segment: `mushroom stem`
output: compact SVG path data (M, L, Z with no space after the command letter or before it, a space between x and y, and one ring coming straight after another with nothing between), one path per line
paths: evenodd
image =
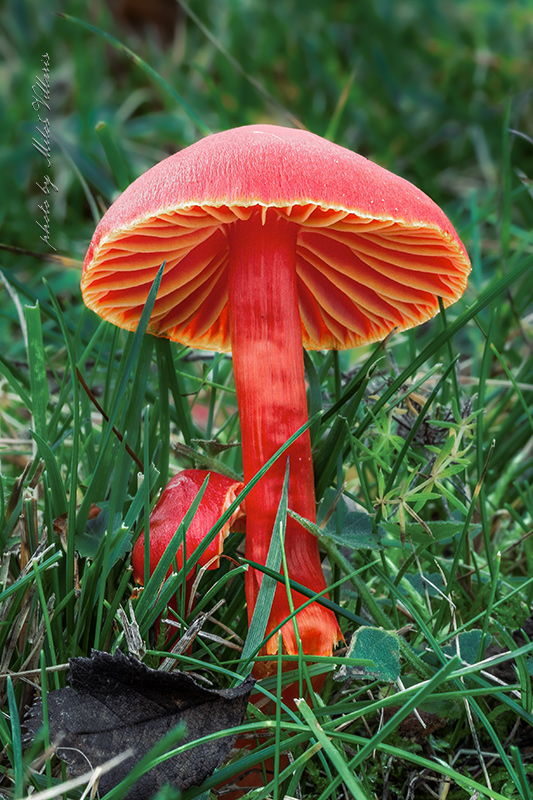
M297 290L296 257L297 226L280 217L273 208L254 211L251 219L237 221L229 228L230 268L229 299L233 361L241 427L244 479L247 483L266 462L308 419L301 328ZM305 431L269 470L247 497L246 557L259 563L266 564L273 527L282 492L287 456L290 460L288 507L308 519L315 521L314 480L309 432ZM293 519L288 516L285 539L285 547L289 577L316 592L323 591L325 585L316 538ZM334 613L314 602L296 615L298 630L304 653L329 654L337 641L342 638ZM290 609L285 586L278 584L267 629L267 633L288 617ZM263 574L251 569L247 575L246 589L249 620L253 614ZM289 654L299 652L292 619L282 627L283 646ZM278 640L276 635L267 645L267 653L276 653ZM296 608L308 599L293 591L293 603Z

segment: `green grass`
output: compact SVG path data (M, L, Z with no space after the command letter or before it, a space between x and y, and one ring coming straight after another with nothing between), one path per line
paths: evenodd
M147 647L146 663L157 668L161 651L150 630L171 596L182 589L183 575L169 578L160 594L156 579L128 605L133 590L129 554L157 493L178 469L196 465L240 475L239 427L231 360L112 328L83 307L79 289L80 265L97 220L125 185L159 160L210 131L258 121L305 125L409 178L444 207L466 245L474 268L463 300L415 332L395 335L383 346L306 355L321 548L327 558L330 607L334 607L347 641L361 625L390 632L393 672L390 680L342 648L331 658L284 657L292 670L262 680L258 690L274 702L261 709L252 704L242 731L254 735L256 754L243 750L184 798L216 796L216 786L271 758L275 764L249 798L402 798L407 797L532 799L533 643L519 633L533 607L533 291L532 115L530 77L533 30L529 1L404 2L346 3L251 2L182 4L174 40L165 44L152 29L135 34L114 19L105 3L69 2L57 11L28 0L7 3L0 13L0 114L2 118L0 243L26 252L0 251L0 728L0 793L10 799L58 785L67 777L55 757L39 766L43 741L22 750L21 720L40 690L63 687L69 657L127 648L119 611L135 615ZM225 599L204 632L176 663L226 686L241 680L260 644L266 620L258 615L248 636L241 534L231 535L219 570L203 573L194 611L178 607L182 628ZM60 259L39 239L44 159L32 145L37 119L31 92L45 52L50 55L52 157L48 175L59 190L50 194L50 240ZM294 710L279 702L281 684L299 679L303 688L318 673L327 673L324 688ZM366 656L381 664L382 632ZM64 797L80 798L79 787L64 790Z

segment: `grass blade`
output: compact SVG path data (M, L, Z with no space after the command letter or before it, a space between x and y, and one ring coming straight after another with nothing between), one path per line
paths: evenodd
M336 771L338 776L337 780L344 783L346 787L351 793L356 800L371 800L370 797L364 789L359 779L355 776L352 768L343 758L341 753L333 742L329 738L317 720L304 698L299 698L296 702L297 707L305 721L311 730L312 734L323 747ZM324 797L328 796L324 793ZM329 794L329 787L327 791Z
M238 673L245 676L251 671L253 657L263 645L265 633L277 585L276 581L270 574L264 573L256 604L243 649ZM267 558L267 568L272 573L279 573L282 557L282 550L284 543L287 514L289 471L289 464L288 462L281 496L275 520ZM275 535L277 530L280 535Z
M45 440L47 431L46 414L49 400L48 385L48 379L46 369L46 360L44 349L40 310L38 303L36 306L25 306L25 317L27 329L27 336L28 358L30 375L31 409L34 421L35 431Z
M6 686L10 719L11 735L12 760L14 775L14 796L18 798L23 797L23 789L24 783L21 736L19 714L11 677L7 675Z

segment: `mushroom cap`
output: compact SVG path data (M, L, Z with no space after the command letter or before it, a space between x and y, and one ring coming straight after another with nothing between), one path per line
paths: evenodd
M451 223L436 204L412 184L359 155L309 132L270 125L250 125L211 135L162 161L133 182L108 210L97 227L84 262L81 288L86 306L121 328L135 330L151 285L163 260L167 263L148 329L150 333L204 349L226 351L231 349L228 300L228 225L256 214L277 213L297 226L296 265L303 345L309 349L344 349L384 338L394 328L405 330L426 321L439 311L439 296L447 307L463 295L470 270L470 260Z
M242 483L219 473L202 470L188 469L178 473L168 482L150 515L149 570L151 576L186 514L201 488L208 475L209 480L196 512L186 532L186 558L190 557L194 551L202 542L211 529L234 501L243 487ZM245 514L242 503L208 546L198 560L198 564L213 569L219 566L219 557L223 549L223 542L237 520ZM133 547L132 556L133 575L136 582L143 583L144 569L144 530ZM180 543L174 559L179 571L183 564L183 547ZM167 577L172 573L174 561L167 571Z

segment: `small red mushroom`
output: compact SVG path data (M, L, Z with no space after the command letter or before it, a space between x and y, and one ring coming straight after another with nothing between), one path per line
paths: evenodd
M209 476L208 482L195 514L185 534L186 558L190 557L194 551L204 540L206 535L234 501L243 488L243 484L219 473L190 469L179 473L170 480L161 494L150 516L149 551L149 574L152 574L183 519L197 496L205 480ZM244 514L244 507L240 505L199 558L197 563L210 569L218 567L224 541L237 519ZM144 563L145 541L144 530L135 543L132 553L133 576L137 583L144 583ZM167 572L167 577L171 574L175 564L180 571L183 566L183 548L181 544ZM195 571L193 567L187 578Z
M308 420L302 345L308 349L347 348L382 339L395 328L404 331L433 317L439 311L439 297L446 307L458 299L466 287L470 263L464 247L448 219L433 201L411 184L354 153L308 132L269 125L252 125L211 135L157 165L139 178L119 197L98 225L84 263L82 286L85 303L100 315L126 329L135 330L150 287L163 260L167 263L149 327L151 333L204 349L232 350L242 435L244 479L247 483L284 442ZM247 496L246 556L265 565L288 454L290 461L289 507L310 520L315 520L315 497L310 437L306 430ZM285 545L289 577L318 593L326 589L317 543L314 536L289 517ZM313 602L295 616L304 653L329 654L342 636L333 612ZM283 622L290 612L285 587L278 585L267 630ZM249 618L253 613L263 575L250 569L246 585ZM292 620L282 626L283 647L290 654L299 651ZM269 654L277 651L276 635L266 647ZM308 599L294 591L295 608Z

